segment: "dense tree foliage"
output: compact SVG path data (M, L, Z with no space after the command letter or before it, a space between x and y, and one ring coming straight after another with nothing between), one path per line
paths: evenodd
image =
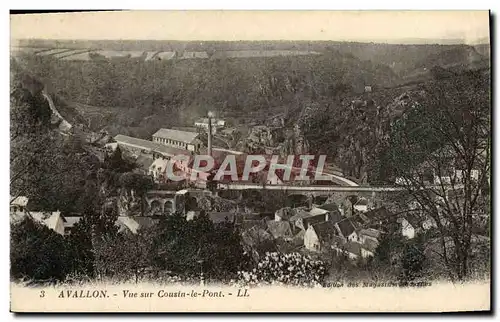
M41 281L50 281L63 280L70 271L72 267L71 263L72 258L67 250L66 242L63 237L46 227L37 223L28 218L11 228L10 254L11 268L11 274L12 278L27 279Z
M422 101L392 125L386 147L380 159L386 178L399 178L422 211L425 216L433 219L437 226L442 244L442 257L453 278L464 279L469 274L468 261L470 254L474 229L478 224L479 214L488 216L489 207L490 149L491 132L490 123L490 82L488 73L469 72L450 80L433 82L424 88L426 95ZM449 238L452 242L452 248L444 246Z

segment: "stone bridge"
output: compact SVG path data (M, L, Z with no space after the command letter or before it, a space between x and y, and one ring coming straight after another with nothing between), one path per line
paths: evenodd
M166 215L184 211L186 194L187 192L186 190L174 191L152 190L145 193L145 198L147 205L146 213L153 215Z

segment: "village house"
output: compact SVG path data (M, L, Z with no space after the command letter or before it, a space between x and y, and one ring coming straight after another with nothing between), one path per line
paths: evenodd
M152 177L155 182L165 182L167 179L166 173L168 164L171 161L163 158L158 158L153 161L149 168L148 174ZM172 166L172 171L174 170Z
M275 221L269 220L271 221L267 221L267 228L269 232L275 239L279 239L280 238L286 240L291 240L293 237L291 229L290 223L286 221Z
M336 212L341 213L341 208L337 203L331 202L329 203L325 203L321 205L316 206L317 208L325 210L329 212L329 213L333 213Z
M340 236L346 241L358 241L358 236L356 232L356 230L353 224L349 218L346 218L336 223L335 225Z
M10 205L10 210L11 214L14 213L20 213L24 214L26 212L26 208L29 200L26 196L20 196L13 198L11 195L10 200L11 200Z
M259 261L260 255L268 251L276 251L276 246L274 242L271 234L264 229L258 226L253 226L252 228L242 231L241 236L243 247L247 252L251 254L254 260Z
M327 222L317 223L309 226L304 235L304 244L305 248L311 251L321 251L330 247L332 243L332 240L338 233L333 223L329 221L325 221Z
M58 210L54 212L27 212L26 215L33 220L43 225L57 233L61 235L65 234L64 222L64 218Z
M17 224L26 218L28 218L38 223L43 225L61 235L69 235L74 226L81 218L81 216L63 216L60 211L51 212L47 211L28 211L27 207L29 199L23 196L20 196L13 199L10 204L10 222L13 224Z
M367 216L363 213L358 213L353 216L349 217L351 221L357 229L365 228L365 227L369 226L370 222L370 221Z
M398 217L398 221L401 225L401 235L409 239L413 239L415 236L415 228L406 218L402 217L400 217L399 219Z
M341 208L338 204L334 203L327 203L329 204L324 204L320 206L314 207L312 208L314 209L318 209L315 211L321 211L326 212L327 216L326 220L335 223L343 219L344 218L340 209Z
M346 255L349 259L353 260L357 260L363 258L373 257L375 250L373 249L369 249L369 247L358 242L349 242L342 244L335 244L331 247L338 252L337 253Z
M140 229L146 229L154 226L158 224L159 220L154 218L141 216L118 216L117 220L116 220L115 224L118 228L118 233L128 233L137 234Z
M356 203L355 203L353 207L355 211L362 212L367 212L368 210L368 205L369 203L367 199L365 198L359 198Z
M195 132L182 131L162 128L152 135L153 143L158 143L162 145L193 152L198 153L202 145L202 142L199 138L199 134Z
M295 209L296 214L289 219L290 223L294 226L300 228L298 229L307 230L309 226L313 224L327 221L328 213L322 212L317 212L313 211L313 213L304 209Z
M82 216L63 216L64 235L71 235L71 234L74 230L75 225L82 219Z
M220 130L225 127L226 124L225 120L219 119L213 119L211 120L212 124L212 133L215 134ZM196 120L194 124L196 128L202 128L206 131L208 131L209 122L209 118L199 118L201 119Z
M279 209L275 212L275 221L289 220L295 214L292 208L288 207L283 208Z
M395 220L394 215L394 214L385 207L381 207L369 211L363 214L365 218L367 218L370 226L376 228L382 227L390 221Z
M363 243L372 242L378 244L382 234L383 233L379 230L371 228L365 228L367 229L362 229L358 230L359 242L365 244Z

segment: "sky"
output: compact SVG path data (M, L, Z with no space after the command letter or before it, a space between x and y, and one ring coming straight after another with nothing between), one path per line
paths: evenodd
M11 15L11 40L28 38L69 40L74 39L98 40L103 39L179 40L328 40L351 41L396 42L407 39L462 39L466 42L473 42L479 38L489 38L489 11L317 11L130 11L124 12L61 13L49 14Z

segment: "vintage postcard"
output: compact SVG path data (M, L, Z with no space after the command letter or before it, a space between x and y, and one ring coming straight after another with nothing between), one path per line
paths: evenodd
M491 100L490 15L489 11L131 11L29 14L11 14L10 79L10 259L11 312L457 312L490 311L491 245Z

